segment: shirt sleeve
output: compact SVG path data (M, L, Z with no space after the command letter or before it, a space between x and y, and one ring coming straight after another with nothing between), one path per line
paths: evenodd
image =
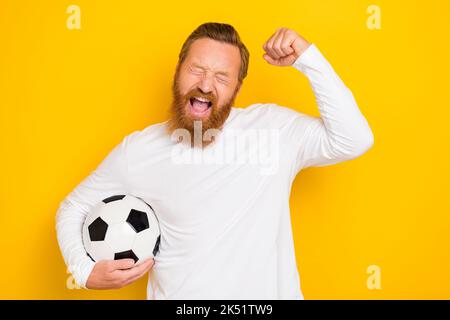
M86 282L95 264L88 256L84 247L82 239L82 226L87 215L94 206L105 198L118 194L125 194L125 179L127 171L127 163L125 150L127 143L127 137L125 137L120 144L115 147L97 167L94 171L78 184L66 197L60 204L56 214L56 230L58 243L63 257L69 271L73 276L75 280L81 287L86 288Z
M366 152L373 144L374 138L370 127L367 121L360 111L351 91L345 85L316 46L312 43L307 50L294 62L293 66L307 77L312 87L320 113L320 117L315 117L298 112L295 112L287 127L287 131L295 162L294 166L297 173L303 168L314 166L319 167L334 164L355 158Z

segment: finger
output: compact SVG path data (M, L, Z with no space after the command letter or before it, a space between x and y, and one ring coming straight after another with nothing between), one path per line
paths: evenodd
M135 261L132 259L128 259L128 258L126 259L112 260L110 263L111 270L122 270L131 268L135 265Z
M275 59L275 60L280 58L280 56L276 51L274 48L274 44L277 37L280 32L280 28L278 28L274 35L270 38L269 42L267 45L267 52L270 56L271 58Z
M150 266L142 271L142 272L133 276L132 277L125 280L125 285L131 284L132 283L142 277L149 272L153 264L150 264Z
M277 60L274 59L267 54L264 54L263 57L267 62L273 65L277 65Z
M285 28L282 28L278 34L274 41L273 48L273 50L277 53L280 58L285 56L286 55L281 48L285 31Z
M268 50L268 45L270 41L276 34L276 32L272 34L267 40L264 44L263 46L263 50L266 51Z
M280 31L280 27L275 33L268 41L266 49L267 54L268 54L274 59L279 59L280 57L278 53L273 49L274 42Z
M135 281L143 276L149 272L153 265L153 263L151 263L148 267L144 269L140 272L134 275L127 278L125 278L125 285L129 284Z
M295 52L294 48L292 47L292 43L293 43L295 38L293 34L291 33L289 29L286 29L284 33L283 34L283 38L280 45L280 48L283 52L285 57Z
M268 53L269 53L269 50L270 52L269 44L275 34L275 32L265 43L263 46L264 51Z
M127 270L120 271L122 276L126 279L128 279L133 277L143 272L145 273L149 269L153 266L154 262L154 260L153 259L149 259L134 267Z

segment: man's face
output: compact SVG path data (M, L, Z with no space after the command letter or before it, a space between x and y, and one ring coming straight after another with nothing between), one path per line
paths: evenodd
M202 121L202 133L211 128L219 129L228 116L235 98L240 88L238 80L241 59L238 47L207 38L201 38L192 43L186 58L175 75L173 87L172 126L188 129L193 132L193 122L197 120Z

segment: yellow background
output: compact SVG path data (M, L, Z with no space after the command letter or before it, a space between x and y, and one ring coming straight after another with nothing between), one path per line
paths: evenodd
M55 213L60 202L106 155L128 133L166 119L171 97L170 87L178 53L184 40L195 27L206 21L225 22L235 26L251 53L249 74L235 104L241 108L257 102L272 102L314 115L320 115L306 78L293 68L274 67L264 62L262 45L279 26L292 28L319 47L354 94L374 133L376 145L360 158L333 166L307 169L299 174L294 184L291 198L292 218L299 270L305 299L343 299L450 298L450 196L450 131L448 17L450 6L447 1L394 1L334 0L236 1L10 1L0 0L0 169L0 219L1 227L0 298L75 299L145 299L146 278L120 290L96 291L68 289L69 277L56 242ZM373 3L381 7L381 30L368 30L366 8ZM68 30L66 8L73 3L81 8L81 30ZM381 268L381 290L369 290L366 284L370 264Z

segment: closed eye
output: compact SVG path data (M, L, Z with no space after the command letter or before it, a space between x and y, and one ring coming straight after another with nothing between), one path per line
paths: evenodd
M223 75L217 75L216 78L217 78L219 82L226 84L230 81L229 80L228 77L227 77Z
M193 67L194 68L190 68L191 72L195 74L202 74L204 72L201 68Z

